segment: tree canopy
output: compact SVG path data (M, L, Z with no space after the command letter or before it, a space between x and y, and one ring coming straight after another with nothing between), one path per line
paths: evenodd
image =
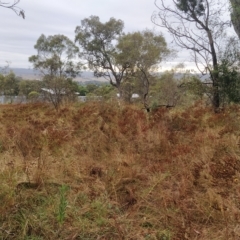
M119 53L117 57L118 62L124 64L122 63L128 62L132 68L136 69L136 68L148 70L152 67L161 62L163 58L169 55L171 51L167 47L166 41L162 34L157 34L149 30L144 30L146 31L129 33L124 35L119 38L117 46Z
M34 68L40 71L43 76L44 84L45 88L44 91L46 99L52 103L57 110L64 98L68 97L72 98L75 93L76 87L72 81L72 78L76 77L80 72L82 66L81 62L76 62L76 58L79 53L79 49L70 39L63 35L55 35L46 37L46 36L42 34L37 41L36 45L34 47L37 51L37 55L29 56L29 61L33 64Z
M75 34L75 41L80 45L83 52L83 55L87 61L89 69L93 71L96 77L103 77L109 80L111 84L119 89L123 77L125 72L130 65L127 63L119 64L116 60L116 56L117 52L115 47L115 43L120 36L122 35L124 24L122 20L116 20L115 18L111 18L108 22L104 23L100 22L99 17L95 16L91 16L81 21L81 25L76 27Z
M34 69L40 70L43 75L53 76L58 77L76 77L79 73L81 69L81 63L76 63L73 61L77 56L79 52L79 48L67 37L63 35L55 35L46 37L43 33L37 41L36 45L34 47L37 51L37 55L32 55L34 56L29 57L29 61L34 65Z
M147 102L147 98L149 86L149 81L152 76L151 70L154 73L154 67L158 67L157 65L166 57L171 53L167 46L165 39L161 34L157 34L149 30L144 31L140 32L129 33L120 37L118 43L116 47L118 51L117 60L120 64L129 63L129 68L126 72L125 80L130 78L132 82L134 77L141 81L142 88L142 92L145 108L148 109Z
M81 25L76 28L75 32L76 34L75 41L78 42L87 61L89 69L93 70L96 77L103 77L109 80L110 84L118 89L122 97L127 85L128 91L130 96L129 86L132 86L134 79L138 78L138 80L142 81L144 91L143 95L146 103L146 97L148 93L150 69L157 64L170 53L164 38L161 34L155 34L153 31L147 30L139 32L124 34L123 29L124 25L123 21L112 18L106 23L101 23L99 17L95 16L92 16L81 21ZM122 87L123 80L125 84L125 87Z
M176 5L178 8L180 10L186 13L191 15L191 17L194 17L194 15L199 16L203 15L205 10L204 1L205 0L176 0Z

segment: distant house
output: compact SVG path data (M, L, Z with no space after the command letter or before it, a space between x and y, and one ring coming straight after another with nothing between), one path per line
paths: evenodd
M138 99L140 97L139 94L134 93L133 95L132 93L132 99Z
M57 94L59 93L55 93L57 92L51 89L45 88L41 88L42 91L48 93L52 94L51 95ZM64 95L65 93L65 91L61 90L60 94Z
M54 90L46 88L41 88L42 91L48 93L52 94L50 95L59 94L60 92L61 95L65 95L66 94L64 90L62 90L58 93L55 92ZM77 92L75 92L75 95L79 95L79 93Z
M136 99L140 98L139 94L133 93L131 97L132 99ZM120 94L118 92L117 95L118 99L120 96Z

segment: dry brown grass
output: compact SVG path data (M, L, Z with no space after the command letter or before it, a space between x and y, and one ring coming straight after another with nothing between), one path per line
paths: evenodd
M139 240L143 239L172 240L196 239L203 240L219 240L240 239L240 149L239 145L240 127L240 106L234 105L217 114L199 104L186 109L159 109L148 114L136 106L119 106L113 103L87 103L80 105L63 107L57 112L47 105L39 104L0 106L0 159L1 163L0 178L0 239L126 239ZM62 214L62 220L60 223L58 214ZM68 201L65 208L63 201ZM63 192L64 186L69 186Z

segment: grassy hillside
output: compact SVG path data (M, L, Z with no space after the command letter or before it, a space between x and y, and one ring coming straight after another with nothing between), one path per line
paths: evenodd
M93 239L125 239L140 240L144 239L171 240L197 239L202 240L240 239L240 149L239 145L240 127L240 106L232 106L217 115L199 104L184 110L162 108L148 114L136 106L121 106L104 103L87 103L80 105L63 107L58 113L47 105L14 105L0 106L0 159L1 163L0 176L0 239L50 239Z

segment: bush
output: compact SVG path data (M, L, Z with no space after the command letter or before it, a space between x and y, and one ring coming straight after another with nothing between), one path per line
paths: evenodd
M28 99L32 102L36 102L38 99L40 95L39 93L35 91L31 91L28 95Z

